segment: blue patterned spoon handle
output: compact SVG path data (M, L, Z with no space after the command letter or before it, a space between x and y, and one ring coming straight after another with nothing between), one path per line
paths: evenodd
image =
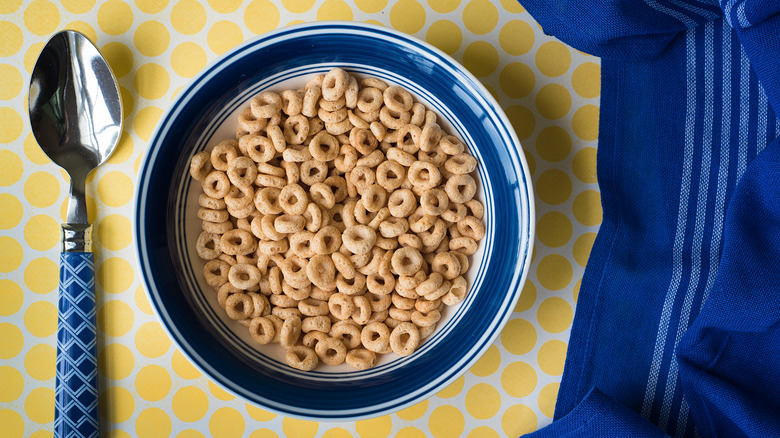
M94 257L92 252L61 252L59 294L59 316L57 338L57 359L55 415L54 434L56 438L76 437L97 438L99 434L96 341L96 320L94 278Z

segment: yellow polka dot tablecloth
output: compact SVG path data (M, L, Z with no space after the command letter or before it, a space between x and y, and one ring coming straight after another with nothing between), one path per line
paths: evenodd
M117 152L88 179L87 195L95 245L101 424L106 437L294 437L306 438L515 437L551 423L581 277L602 216L595 169L600 83L599 60L569 48L545 33L515 0L60 0L0 0L0 436L11 438L53 436L59 237L67 200L67 178L42 152L31 134L26 104L28 78L39 52L51 34L62 29L75 29L87 35L107 58L119 82L124 108L124 130ZM537 232L533 262L523 294L505 330L472 369L436 395L410 408L374 419L339 424L312 422L282 417L252 406L226 392L195 369L171 342L153 314L136 269L131 236L132 197L140 160L156 123L179 89L209 62L241 42L278 27L315 20L355 20L388 26L429 42L461 62L484 83L505 110L523 144L536 187Z

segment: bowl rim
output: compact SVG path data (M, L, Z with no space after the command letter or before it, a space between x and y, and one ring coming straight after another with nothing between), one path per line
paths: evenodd
M201 87L197 84L215 67L250 46L262 45L264 41L272 41L280 34L294 30L309 31L317 28L338 26L380 34L385 33L400 40L413 43L451 63L453 68L470 79L475 89L493 108L500 124L504 126L512 142L508 147L517 149L517 159L520 165L515 171L522 174L525 181L525 190L521 190L527 201L527 232L524 258L516 260L515 265L523 265L515 287L520 291L511 301L495 327L495 331L484 344L476 346L475 353L458 371L435 387L389 410L385 408L377 412L324 416L302 414L292 409L283 411L248 398L222 382L224 376L214 373L202 366L182 344L177 336L168 325L158 302L151 293L152 288L156 288L155 283L147 274L141 247L144 243L140 238L139 221L131 220L135 260L139 269L144 292L156 319L175 346L197 370L219 385L222 389L248 403L279 415L306 420L328 422L352 421L376 417L399 411L429 398L465 374L485 353L495 342L510 319L526 283L534 250L536 218L534 190L528 163L517 135L503 108L496 99L478 79L458 61L429 43L416 37L391 28L369 23L349 21L328 20L303 23L280 27L246 40L210 61L204 68L184 84L162 113L140 158L138 176L135 183L132 203L134 219L145 208L139 204L144 178L141 177L148 166L151 155L158 146L165 121L184 98ZM521 242L525 233L521 229Z

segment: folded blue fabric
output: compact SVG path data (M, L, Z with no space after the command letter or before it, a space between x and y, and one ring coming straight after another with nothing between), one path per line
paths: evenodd
M597 168L605 216L583 279L553 424L534 436L648 436L648 426L675 437L780 436L780 144L772 141L780 136L780 126L772 108L780 111L780 2L763 0L699 0L560 0L520 0L547 32L580 49L602 56L602 94Z

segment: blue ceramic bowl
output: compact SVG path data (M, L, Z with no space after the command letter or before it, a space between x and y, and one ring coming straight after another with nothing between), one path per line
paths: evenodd
M402 409L436 393L470 368L493 342L511 314L521 292L530 262L533 238L533 197L528 169L518 140L500 107L478 80L451 58L424 42L385 28L356 23L324 22L279 29L243 44L208 66L178 96L160 121L142 163L137 190L134 233L140 270L151 302L165 329L195 366L226 389L266 409L285 415L331 421L371 417ZM188 161L197 152L235 135L235 116L255 94L267 88L301 87L311 75L327 71L336 65L359 75L371 75L405 87L439 114L440 124L463 140L479 161L478 196L485 204L486 238L481 242L467 277L472 289L464 302L447 310L437 329L411 357L386 357L373 369L358 372L344 367L303 373L284 364L281 347L255 345L244 327L227 318L216 302L216 293L201 280L203 262L194 253L194 243L201 229L196 215L199 186L188 177Z

